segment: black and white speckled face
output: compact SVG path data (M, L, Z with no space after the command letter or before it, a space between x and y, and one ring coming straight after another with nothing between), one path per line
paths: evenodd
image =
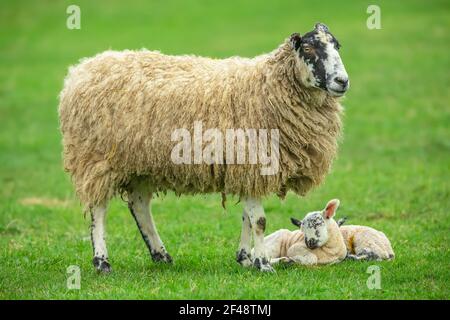
M326 222L323 216L321 211L312 212L308 213L302 221L301 229L305 236L305 243L308 248L312 249L317 248L323 246L327 242L329 237Z
M337 39L332 35L324 24L317 23L313 31L309 32L302 36L295 34L291 37L293 45L299 56L301 64L304 64L306 72L307 73L303 79L304 84L308 86L322 89L328 92L330 95L339 97L345 94L349 87L349 82L348 75L339 54L340 45Z
M323 211L314 211L307 214L303 220L298 220L294 218L291 218L292 223L297 226L301 229L305 236L305 244L309 249L313 249L321 247L327 243L329 239L328 225L331 223L337 224L333 219L340 202L337 198L329 201Z

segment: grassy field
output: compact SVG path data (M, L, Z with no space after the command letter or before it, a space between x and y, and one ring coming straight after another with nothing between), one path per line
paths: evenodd
M0 299L91 299L95 298L202 299L417 299L448 299L450 295L449 208L450 200L450 72L450 6L447 1L376 1L381 8L382 30L369 30L366 26L366 1L251 1L163 1L69 1L10 1L0 2ZM172 54L188 53L218 57L234 55L253 56L273 49L293 32L307 33L317 21L325 22L342 44L341 54L353 84L345 100L345 132L338 159L324 184L302 199L290 193L283 203L274 197L264 200L269 232L290 226L289 219L323 207L328 200L337 197L342 201L338 216L347 216L351 224L366 224L382 230L390 237L397 255L395 262L349 262L323 267L277 267L277 274L264 274L241 268L234 259L240 233L241 205L231 198L224 213L217 195L178 198L171 194L154 201L154 215L162 238L175 261L173 266L153 264L125 203L120 200L113 201L108 218L108 243L113 273L107 276L98 275L92 268L88 217L84 218L67 175L63 171L57 113L58 95L68 66L81 58L108 49L136 49L144 47ZM81 7L81 30L67 30L66 25L66 7L73 2ZM366 285L368 267L375 264L381 268L381 290L369 290ZM66 268L77 264L81 270L81 290L68 290Z

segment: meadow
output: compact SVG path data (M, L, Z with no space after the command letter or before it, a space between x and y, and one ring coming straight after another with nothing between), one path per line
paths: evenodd
M6 0L0 2L0 299L389 299L450 299L449 209L450 205L450 72L450 6L448 1L376 1L381 9L381 29L369 30L366 25L368 1L174 1L49 1ZM70 179L63 170L57 109L59 92L69 65L107 49L154 49L170 54L195 54L215 57L254 56L274 49L293 32L307 33L319 21L325 23L342 44L341 55L350 77L351 87L345 98L344 136L340 144L339 156L325 183L302 198L290 193L284 201L272 196L264 200L267 219L267 233L283 228L291 228L289 219L323 207L329 199L338 198L342 201L337 217L347 216L349 224L365 224L384 231L391 240L397 257L393 262L363 262L345 261L337 265L317 267L276 267L276 274L265 274L241 267L234 261L239 239L242 208L235 197L228 200L226 211L222 209L220 195L178 197L170 193L154 200L153 212L161 236L175 263L169 266L153 263L125 202L119 199L113 201L108 214L107 240L113 272L106 276L97 274L92 267L89 222L74 194ZM81 30L71 30L66 27L68 4L77 4L81 10ZM66 283L70 265L79 266L81 273L81 290L68 290ZM380 267L381 289L370 289L366 286L368 266Z

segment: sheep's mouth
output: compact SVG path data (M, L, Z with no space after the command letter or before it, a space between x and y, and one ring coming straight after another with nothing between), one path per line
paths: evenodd
M337 90L329 88L328 87L328 92L331 93L332 96L340 97L342 96L346 93L347 89L341 90Z
M305 239L305 242L306 246L310 249L314 249L318 247L318 241L314 239Z

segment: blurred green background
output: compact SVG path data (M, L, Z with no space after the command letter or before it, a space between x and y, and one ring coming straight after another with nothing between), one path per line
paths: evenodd
M450 118L449 95L450 5L448 1L192 1L11 1L0 2L0 299L80 298L221 299L305 299L324 298L328 299L449 298L450 269L449 238ZM177 198L171 194L154 201L154 215L162 238L175 261L173 266L158 265L152 262L124 202L113 201L108 218L108 245L113 274L99 277L92 268L88 218L84 217L67 175L63 172L57 112L58 96L68 67L82 58L109 49L115 50L148 48L171 54L192 54L222 57L233 55L254 56L274 49L293 32L307 33L317 21L325 23L342 44L341 55L351 79L351 88L345 100L345 131L338 159L324 184L303 198L290 194L283 203L274 197L264 200L269 232L289 227L289 216L302 217L306 212L322 208L330 198L339 198L342 204L337 216L348 216L350 224L366 224L384 231L392 241L397 257L392 263L344 262L335 266L277 268L277 274L263 274L242 268L233 260L240 233L240 205L234 205L236 199L229 200L226 214L222 209L218 195ZM381 30L369 30L366 26L367 8L371 3L381 7ZM366 287L367 267L374 264L381 266L381 290L371 290ZM68 30L66 9L72 3L81 8L81 30ZM66 267L77 264L81 269L81 290L68 290Z

